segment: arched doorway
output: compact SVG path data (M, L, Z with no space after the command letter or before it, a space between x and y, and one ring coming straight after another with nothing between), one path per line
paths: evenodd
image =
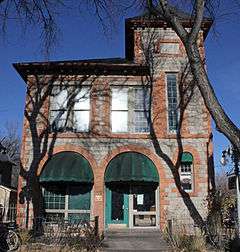
M104 178L105 184L106 199L105 210L105 220L106 228L119 227L127 227L131 228L146 227L159 227L159 200L158 195L159 177L157 169L154 163L146 156L137 152L124 152L114 157L109 163L106 169Z
M39 181L42 187L42 191L44 207L44 214L47 220L61 220L73 222L88 221L90 220L91 206L91 192L94 180L92 169L88 161L83 156L78 153L69 151L65 151L56 154L49 159L44 166L39 178Z

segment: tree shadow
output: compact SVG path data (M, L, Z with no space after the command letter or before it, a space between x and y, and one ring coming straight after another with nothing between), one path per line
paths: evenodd
M194 95L199 92L192 76L189 63L186 60L180 63L180 75L178 75L178 89L179 99L177 109L178 118L177 122L176 132L174 132L174 138L177 143L177 152L178 154L176 160L163 150L161 146L161 141L158 137L156 130L157 125L156 124L159 114L154 115L153 110L153 94L154 86L161 70L161 65L166 63L162 62L166 59L161 59L161 56L156 54L156 49L159 38L156 29L145 29L145 35L142 35L140 41L140 46L142 53L142 61L149 66L150 72L147 81L147 85L144 81L142 85L149 86L151 99L150 98L149 111L148 118L150 126L150 134L152 143L156 154L164 161L171 171L177 189L183 200L195 225L208 234L205 218L200 213L194 203L189 193L183 189L180 178L181 158L184 151L184 139L183 126L186 120L185 113L190 102L194 99ZM208 164L209 192L215 189L214 177L213 158L209 153L207 148ZM176 58L175 63L179 64ZM208 145L211 140L209 139Z
M22 165L20 174L26 182L21 188L19 194L20 204L26 203L26 227L30 227L29 218L29 214L31 206L33 207L33 220L45 215L43 197L39 180L39 166L41 166L47 157L50 158L54 155L54 148L61 134L67 132L74 134L74 138L80 139L84 136L96 138L99 143L105 144L110 152L112 149L112 143L116 144L116 139L111 138L110 125L101 126L99 130L100 121L96 119L99 115L95 114L91 117L95 118L88 132L80 133L74 127L75 122L72 116L72 111L76 103L80 100L84 101L89 94L92 98L101 97L102 102L110 105L110 89L109 85L100 85L96 88L93 82L98 81L99 75L85 75L79 79L77 76L66 76L58 74L50 75L36 75L36 74L24 79L27 81L27 92L26 105L24 114L25 118L24 123L24 135L25 141L22 147L22 153L27 153L26 148L28 148L28 153L27 157L22 156ZM181 62L179 81L179 100L177 108L178 115L177 126L173 139L176 139L178 153L176 160L163 150L156 131L157 123L160 111L156 113L152 110L153 102L154 83L163 63L163 59L155 56L155 43L157 39L154 30L150 30L144 38L141 38L142 54L142 63L148 67L149 71L148 75L142 77L141 85L146 91L145 100L149 94L151 98L148 103L149 108L144 109L150 128L150 138L155 152L160 159L164 161L171 171L177 189L195 224L203 230L206 230L205 221L197 209L188 192L182 189L179 171L181 164L181 157L184 150L183 138L182 134L186 108L193 98L196 91L196 86L194 81L191 76L188 61ZM64 90L68 92L66 103L66 107L60 108L54 117L49 116L51 112L48 105L51 100L52 95L57 95ZM124 75L124 80L118 83L118 87L125 87L128 83L128 77ZM87 93L83 93L81 97L77 97L86 85L89 87ZM208 170L211 177L211 182L214 183L213 174L213 170ZM90 147L91 143L85 142L82 145L86 148ZM60 128L58 126L63 115L65 119ZM102 130L105 126L106 131ZM31 143L26 140L30 139ZM28 169L24 168L28 165Z
M19 192L19 204L26 204L25 228L29 228L33 224L33 230L35 222L34 221L44 216L44 205L42 192L41 188L42 186L39 181L39 167L46 158L52 158L54 149L59 134L63 131L72 131L72 127L68 128L67 122L71 121L73 124L73 120L71 112L76 102L80 99L85 99L84 95L76 100L77 95L82 89L82 83L87 81L90 78L87 75L78 80L76 85L71 86L66 84L66 76L62 76L57 74L57 75L46 76L40 75L32 75L24 80L27 82L27 91L24 115L24 127L20 175L25 181L22 185ZM67 106L54 113L55 118L50 118L49 114L51 113L48 105L54 92L55 97L63 90L67 90L68 88ZM61 124L62 130L58 130L57 124L58 125L63 114L63 111L66 115L65 125ZM90 82L94 82L95 78L91 78ZM33 217L33 223L29 223L32 217ZM31 207L33 215L31 216ZM73 77L70 81L74 81ZM39 222L37 224L39 227Z

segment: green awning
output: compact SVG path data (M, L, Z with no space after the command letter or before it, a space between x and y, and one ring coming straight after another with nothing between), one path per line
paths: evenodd
M80 183L93 183L94 179L92 169L88 161L81 155L77 153L73 152L62 152L55 155L48 161L43 170L40 176L40 183L57 182L64 182L71 183L69 182Z
M159 183L159 177L157 169L154 164L149 158L142 154L134 152L127 152L118 155L110 161L107 167L105 174L105 183L122 182L150 182Z
M182 155L181 162L187 162L192 163L193 161L193 157L191 153L187 152L183 152Z

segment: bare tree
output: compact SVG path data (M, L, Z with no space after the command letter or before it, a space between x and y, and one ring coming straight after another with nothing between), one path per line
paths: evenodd
M201 0L197 0L193 2L192 17L192 28L188 32L182 25L178 18L169 6L168 1L160 0L159 3L160 10L167 22L169 22L182 41L185 47L188 58L190 64L191 72L198 87L204 99L205 104L216 124L217 130L224 134L234 146L236 146L239 152L240 150L240 132L236 125L234 124L225 112L217 98L214 91L205 68L205 59L201 57L198 44L198 35L200 31L204 15L205 12L213 8L212 1ZM154 8L152 1L149 1L149 5L150 11L153 7L156 11L156 7Z
M149 14L157 18L164 19L169 26L175 31L181 40L185 48L188 58L189 64L189 68L193 77L193 81L200 91L204 100L205 104L216 124L218 130L223 133L238 150L240 153L240 132L236 125L232 122L222 107L217 98L214 91L205 68L205 59L201 53L199 48L198 39L205 13L214 18L214 12L218 6L212 0L181 1L190 12L189 22L191 23L191 29L185 29L175 9L171 6L179 7L174 1L158 0L159 1L143 0L129 2L121 1L93 0L89 0L84 2L94 9L101 22L103 22L103 16L110 18L118 11L120 15L129 8L136 7L140 9L147 8ZM26 107L25 116L29 124L33 148L33 158L28 172L21 175L26 178L28 182L36 185L36 192L33 201L34 206L39 206L39 188L38 181L29 181L32 180L37 180L37 168L41 160L46 154L50 155L56 139L56 135L49 141L49 123L39 109L42 107L50 93L52 86L50 86L43 92L41 91L42 85L30 86L28 96L29 102ZM22 21L24 25L30 24L35 25L40 25L42 29L42 36L47 52L56 40L56 36L58 29L56 18L58 14L57 10L62 11L67 7L61 0L50 1L46 0L38 1L26 1L22 0L16 1L10 1L4 0L0 2L1 9L2 29L5 30L7 21L14 12L14 17ZM193 209L192 215L195 219L198 218L197 222L202 226L203 222L201 216L197 214L189 196L181 189L179 175L176 170L179 166L180 157L176 166L172 162L166 154L162 152L153 136L153 142L159 156L163 158L172 170L178 189L182 194L186 204ZM36 125L39 115L46 126L43 131L39 132ZM39 209L36 209L35 216L39 215ZM183 99L183 109L184 111L185 103ZM177 137L180 139L180 129ZM181 143L179 140L179 147L181 151ZM154 129L152 129L152 133L154 137ZM39 83L38 79L35 83Z
M10 122L6 123L5 128L0 134L0 148L4 150L15 165L13 166L12 175L12 185L13 187L17 187L18 176L19 174L20 160L20 150L21 142L20 137L18 133L18 125L15 123L8 123Z
M203 22L204 14L208 14L213 19L221 1L205 0L186 1L146 0L121 1L93 0L85 0L81 6L82 9L89 7L93 8L96 14L102 22L104 17L109 19L118 13L118 15L121 15L130 8L147 8L150 15L163 19L168 23L177 34L181 40L185 48L188 57L192 75L204 99L206 106L215 122L218 131L224 134L235 147L240 151L240 131L225 112L217 98L205 68L205 58L202 57L198 44L198 36ZM51 1L49 0L34 1L18 0L15 1L3 0L0 3L0 18L2 30L6 31L8 19L13 19L17 20L24 26L31 25L40 26L41 30L41 34L47 54L55 42L57 38L58 27L56 19L57 15L65 11L72 6L79 5L78 1L70 1L67 6L66 3L60 0ZM192 28L187 30L181 22L175 7L180 6L188 10L191 14L190 20ZM239 6L239 1L234 1Z
M205 0L184 1L152 0L142 0L138 1L133 1L128 6L128 7L132 6L145 7L148 11L150 15L155 17L155 19L161 18L175 31L181 40L185 48L194 80L202 95L206 106L210 113L216 125L217 130L225 135L229 140L238 150L240 153L240 132L238 128L229 117L221 105L215 93L207 72L205 66L205 59L201 54L198 41L204 17L206 15L214 20L220 5L221 1ZM185 28L181 21L177 11L180 6L190 13L189 20L191 24L191 28ZM103 11L108 8L111 1L93 1L98 12ZM239 1L230 2L239 8ZM126 5L122 8L126 10L127 6Z

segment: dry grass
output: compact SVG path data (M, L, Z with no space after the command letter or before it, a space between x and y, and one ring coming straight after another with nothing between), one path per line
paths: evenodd
M22 247L17 251L22 252L38 252L42 251L47 252L59 252L90 251L100 251L99 248L101 243L102 237L97 235L96 237L94 227L88 224L78 225L50 225L50 228L44 228L44 235L33 236L32 233L27 230L20 230L19 232L22 242Z
M204 252L208 251L207 248L206 240L203 234L199 233L192 235L194 234L189 235L186 231L184 227L182 227L175 231L174 234L170 234L167 229L165 230L164 235L166 239L173 249L174 251L179 252Z
M32 236L31 235L29 230L25 229L20 229L18 233L21 239L22 246L23 245L25 245L29 243L31 239Z
M97 249L93 250L81 249L72 248L68 246L63 247L61 246L53 246L41 244L29 244L27 245L22 245L21 248L18 249L18 252L43 252L41 251L48 252L83 252L92 251L99 252L102 250Z

